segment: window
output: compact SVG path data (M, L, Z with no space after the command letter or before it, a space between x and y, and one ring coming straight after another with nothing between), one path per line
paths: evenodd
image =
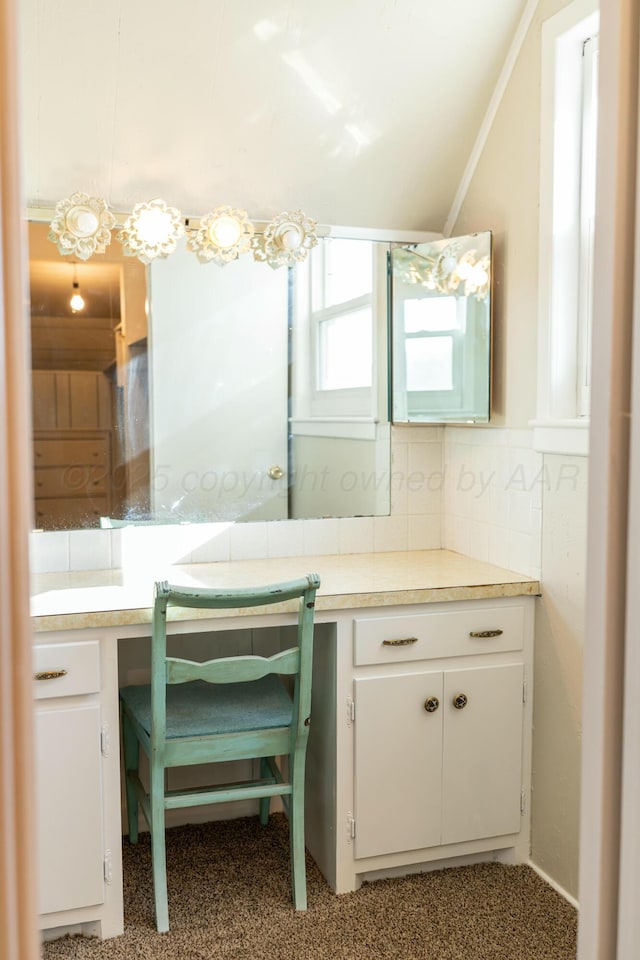
M580 177L580 213L578 321L578 379L577 412L580 417L589 416L591 351L593 263L596 184L596 155L598 92L597 88L598 72L598 36L587 38L583 45L583 69L582 122Z
M588 432L592 270L597 112L598 10L595 0L575 0L543 24L542 47L540 225L540 291L537 419L533 421L535 448L544 452L587 454Z
M349 239L332 239L330 244L320 244L311 252L310 263L311 412L312 416L333 416L339 411L354 416L373 416L374 353L375 333L374 303L377 286L376 265L376 244L369 241Z

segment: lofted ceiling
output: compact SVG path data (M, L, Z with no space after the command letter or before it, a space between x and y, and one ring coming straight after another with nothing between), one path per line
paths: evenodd
M320 223L441 232L527 0L321 0L134 0L20 0L25 193L29 205L48 206L78 189L106 198L116 210L128 210L137 202L159 196L195 217L222 203L243 207L255 219L268 219L280 210L301 208Z

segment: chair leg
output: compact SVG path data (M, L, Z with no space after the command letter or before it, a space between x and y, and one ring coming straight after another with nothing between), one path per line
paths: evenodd
M167 932L169 928L167 885L166 862L165 825L164 794L164 768L155 766L152 762L150 772L151 837L153 878L156 924L158 932Z
M264 826L268 823L270 807L271 797L265 797L260 799L259 804L259 818L260 824ZM271 773L267 762L267 758L260 758L260 778L264 779L269 777Z
M135 844L138 840L138 801L137 794L128 776L129 772L138 773L139 763L139 741L129 720L124 710L122 715L123 745L125 772L126 799L128 832L129 842Z
M289 760L291 767L290 776L292 784L292 792L289 805L289 825L292 897L295 911L305 911L307 907L305 847L304 802L304 792L305 766L303 753L302 757L295 758L291 756Z

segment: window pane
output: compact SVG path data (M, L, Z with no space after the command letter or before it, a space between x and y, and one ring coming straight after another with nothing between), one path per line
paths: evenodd
M323 321L319 324L319 379L318 388L322 390L332 390L372 386L372 315L370 307L360 310Z
M457 299L451 295L442 297L429 297L417 299L409 299L404 301L404 321L406 333L427 332L458 329L458 308Z
M453 338L448 336L413 339L405 341L406 353L406 379L408 391L440 391L453 389Z
M325 246L326 266L324 307L330 307L372 292L373 274L372 262L373 258L372 242L367 241L332 239L330 244Z

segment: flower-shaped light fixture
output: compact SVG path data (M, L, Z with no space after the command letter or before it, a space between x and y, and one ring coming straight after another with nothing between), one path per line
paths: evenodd
M469 297L473 295L479 300L483 299L487 296L489 289L489 275L490 263L488 255L476 261L473 249L462 256L456 267L456 275L460 282L464 283L465 295Z
M60 254L65 255L73 254L82 260L87 260L95 253L104 253L111 240L111 230L115 225L116 219L104 199L92 197L80 191L57 203L53 220L51 222L48 238L57 245Z
M237 258L241 254L249 251L255 231L253 224L249 221L246 211L226 206L220 206L200 220L200 227L191 233L188 242L189 249L195 252L199 260L204 263L212 261L221 266Z
M159 258L164 258L175 251L178 241L185 233L183 218L178 210L169 206L160 198L147 202L137 204L116 237L123 247L123 251L126 255L135 256L145 265Z
M486 255L478 258L478 249L468 249L462 253L463 248L460 241L454 240L441 247L442 241L437 241L433 245L436 249L433 256L422 249L406 248L398 248L395 252L394 269L400 279L405 283L418 284L429 290L443 294L461 296L464 288L464 295L468 297L474 296L478 301L485 300L489 294L490 286L490 256Z
M292 266L305 260L309 250L317 244L316 222L307 217L303 212L298 210L292 213L284 212L276 216L266 227L262 236L254 236L252 243L254 258L259 261L266 262L272 267Z

